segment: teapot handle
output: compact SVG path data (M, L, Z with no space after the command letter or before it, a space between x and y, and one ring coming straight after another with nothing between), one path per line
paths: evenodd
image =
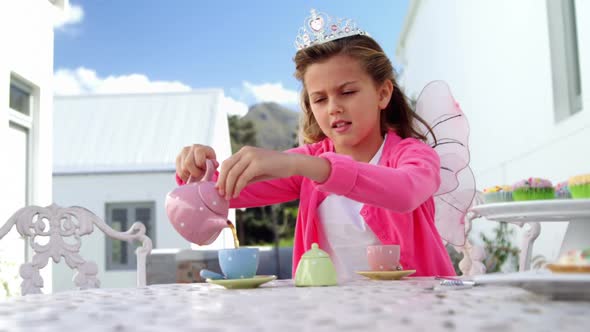
M204 177L200 180L203 181L212 181L213 176L215 171L215 167L212 160L208 159L206 161L206 171Z
M215 170L215 168L213 163L210 159L206 159L206 170L205 174L200 181L211 181L213 177ZM189 183L196 182L194 177L190 176L189 177L187 181L187 185Z

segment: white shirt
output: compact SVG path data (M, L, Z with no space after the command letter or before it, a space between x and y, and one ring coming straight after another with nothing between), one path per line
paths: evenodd
M320 232L319 246L329 254L335 266L338 277L338 281L342 282L360 277L354 271L369 270L366 253L366 247L370 245L380 244L380 242L373 232L366 224L360 213L364 204L343 196L331 194L323 200L318 209L323 232ZM370 161L369 164L377 164L382 154L384 143L382 145Z

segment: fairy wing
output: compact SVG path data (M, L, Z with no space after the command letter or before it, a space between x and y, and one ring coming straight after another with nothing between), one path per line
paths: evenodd
M416 113L432 127L431 133L422 123L418 122L417 128L427 137L427 143L439 154L441 163L440 170L441 185L434 196L436 210L435 217L436 226L443 240L454 245L461 246L465 241L465 232L464 219L474 197L476 189L474 176L469 166L470 157L468 144L469 134L469 127L468 122L459 105L453 97L449 87L444 81L433 81L425 86L417 101L416 108Z

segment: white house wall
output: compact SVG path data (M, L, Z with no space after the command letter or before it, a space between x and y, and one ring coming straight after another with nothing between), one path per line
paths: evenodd
M0 107L0 151L7 151L6 143L9 127L8 104L11 75L15 75L22 81L33 87L33 94L36 100L33 106L33 115L35 119L35 130L32 134L33 142L28 200L28 204L45 206L50 204L52 200L52 139L52 104L53 44L54 40L53 23L54 13L59 9L48 1L32 0L10 0L0 2L0 45L2 45L2 53L0 57L0 99L2 103ZM12 192L7 189L13 180L8 172L0 171L0 203L0 222L5 222L14 212L14 208L21 203L16 203ZM46 269L42 273L47 285L51 284L50 272ZM44 291L51 291L51 286L45 287ZM4 160L2 164L10 163L10 160ZM17 250L22 251L22 247Z
M155 202L155 228L154 249L188 249L192 246L174 230L167 217L164 206L166 194L177 186L174 174L176 156L183 146L199 143L209 145L215 149L219 162L229 157L231 153L227 113L219 107L218 101L222 95L221 90L205 90L178 93L120 95L100 95L61 97L55 98L55 134L54 187L53 196L56 203L62 206L84 206L105 220L105 203L116 203ZM105 236L98 229L94 234L82 241L82 256L97 263L102 287L129 287L135 285L136 271L105 271L106 260ZM54 286L57 291L71 288L72 272L62 266L55 266L54 271ZM234 246L232 236L228 228L215 242L208 246L193 248L216 249ZM233 208L229 214L229 219L235 222L235 214Z
M400 82L410 97L417 97L421 89L428 81L440 79L449 82L453 92L469 119L471 128L470 138L472 165L479 189L496 184L511 184L521 179L532 176L548 178L554 182L565 181L569 176L590 172L590 153L587 153L590 139L590 21L590 1L576 1L578 44L584 109L557 124L554 117L551 63L546 1L532 0L470 1L466 0L444 1L425 0L412 2L417 5L416 15L407 28L407 34L401 36L396 58L400 65ZM558 254L560 242L565 233L566 223L542 223L542 232L535 245L534 254L541 254L552 260ZM496 224L476 220L472 237L477 240L479 231L489 231Z

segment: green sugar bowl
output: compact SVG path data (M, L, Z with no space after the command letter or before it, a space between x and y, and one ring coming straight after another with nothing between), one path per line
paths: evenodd
M313 243L312 248L303 254L298 264L296 272L295 282L295 286L299 287L314 286L332 286L337 285L337 274L333 263L327 253L319 248L317 243Z

